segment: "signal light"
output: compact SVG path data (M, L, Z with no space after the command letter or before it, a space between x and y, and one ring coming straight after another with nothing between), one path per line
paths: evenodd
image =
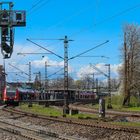
M5 10L4 10L2 15L2 19L3 17L4 19L8 17L9 15L7 11Z
M22 20L22 14L20 13L16 13L16 20Z
M2 46L3 50L7 53L10 53L12 49L8 44L4 42L3 44L2 42Z

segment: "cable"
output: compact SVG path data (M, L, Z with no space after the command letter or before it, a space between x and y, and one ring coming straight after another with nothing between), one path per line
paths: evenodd
M101 46L109 42L109 40L105 41L105 42L98 45L94 47L83 52L68 59L68 60L75 59L77 57L79 57L84 54L88 52Z
M94 6L92 5L88 6L87 8L83 7L85 8L81 8L81 10L75 13L74 13L68 17L66 18L65 18L57 23L53 25L48 28L47 29L47 30L51 29L52 31L52 28L56 27L64 23L65 22L67 22L71 20L72 18L77 16L81 14L85 11L88 10Z
M34 42L29 39L26 40L28 41L43 49L51 53L60 58L64 60L64 58L57 54L51 51L40 45Z
M110 76L108 75L95 66L92 64L90 64L90 68L91 67L97 71L102 74L106 77L108 78Z
M52 74L47 76L47 78L51 77L51 76L55 75L59 72L65 69L63 68L61 68L61 69Z
M70 37L76 36L77 35L90 29L91 28L96 27L98 25L108 21L115 18L120 16L124 14L137 8L140 7L140 3L136 5L125 10L120 12L105 19L99 22L95 23L95 24L88 27L80 30L77 32L70 35Z
M50 0L47 0L47 1L45 0L45 1L40 0L37 4L33 6L33 8L29 11L28 12L30 12L30 14L37 10L40 9L42 6L44 6L51 1ZM39 7L36 6L40 4L41 4ZM42 2L40 2L40 1L42 1ZM44 2L43 4L42 2ZM42 4L41 3L42 3ZM37 7L37 8L36 7ZM33 10L32 10L33 9Z
M95 25L95 26L99 24L101 24L112 19L122 15L130 11L132 11L132 10L137 8L140 7L140 4L138 4L134 6L127 9L116 14L105 19L93 25Z
M14 66L9 63L9 65L18 70L22 72L28 76L30 75L26 73L20 69Z
M52 54L50 53L31 53L33 52L29 53L25 52L26 53L17 53L17 55L39 55L48 54Z
M18 76L28 80L28 78L20 75L19 74L15 74Z
M46 47L50 47L52 45L57 44L61 41L60 40L54 43L52 43L46 46ZM20 62L21 64L21 60L23 60L25 56L21 58L17 63L18 66ZM40 48L36 50L31 52L32 53L38 52L38 51L42 49L43 48ZM20 52L21 52L21 51L20 50Z
M43 0L38 0L40 1L36 1L34 5L26 12L28 12L33 11L31 10L38 6L41 2L41 1L45 1Z
M110 58L102 55L103 56L92 56L88 55L90 56L78 56L81 57L99 57L108 59Z

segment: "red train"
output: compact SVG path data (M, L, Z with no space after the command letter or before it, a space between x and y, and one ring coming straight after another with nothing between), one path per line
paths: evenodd
M19 92L16 88L16 90L12 90L8 89L5 87L2 94L2 100L5 104L10 105L14 105L18 106L19 104Z
M36 96L35 91L31 89L21 89L23 88L12 89L5 87L2 94L2 101L5 103L3 104L12 105L18 106L20 101L23 100L34 100Z

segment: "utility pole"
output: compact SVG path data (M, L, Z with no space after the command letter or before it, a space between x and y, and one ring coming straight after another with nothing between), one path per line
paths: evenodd
M99 90L98 79L96 77L96 94L100 93L99 92Z
M111 100L111 85L110 72L110 64L107 64L104 66L108 66L108 95L109 99L108 97L108 103L107 107L108 109L112 109Z
M64 39L60 39L60 40L64 40L64 104L63 111L63 115L69 114L69 109L68 104L69 106L68 95L68 43L69 41L73 41L74 40L69 40L67 37L66 35Z
M105 66L108 66L108 74L105 73L93 65L91 65L93 68L102 74L106 77L108 78L108 97L109 95L108 104L108 109L112 109L111 100L111 86L110 73L110 64L106 64Z
M48 88L48 73L47 69L49 68L47 67L52 65L48 65L46 60L45 63L45 90L49 89Z
M48 86L48 85L47 72L47 68L48 64L47 66L47 61L45 61L45 92L47 90Z
M94 74L93 72L92 83L92 89L94 93L95 84L94 75Z
M64 108L63 112L64 110L64 115L69 114L69 110L68 103L69 105L68 100L68 41L67 36L65 36L64 43Z
M4 59L12 57L11 56L13 51L14 39L14 27L23 26L27 25L26 24L25 17L25 11L17 10L13 10L13 8L14 4L11 2L0 2L0 19L1 35L1 52L4 58ZM8 9L5 9L6 8Z
M29 84L31 81L31 62L29 62Z

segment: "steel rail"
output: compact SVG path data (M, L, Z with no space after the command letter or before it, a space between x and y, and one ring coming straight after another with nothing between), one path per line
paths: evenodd
M4 111L12 112L15 113L27 116L32 117L43 119L49 120L51 121L55 121L63 123L73 124L76 125L80 125L88 127L95 127L99 128L108 129L116 131L120 131L127 132L131 133L140 134L140 128L138 127L134 127L118 125L110 124L106 122L93 121L89 120L84 120L74 119L66 118L56 117L41 115L33 113L27 112L28 111L23 111L15 109L4 109Z

